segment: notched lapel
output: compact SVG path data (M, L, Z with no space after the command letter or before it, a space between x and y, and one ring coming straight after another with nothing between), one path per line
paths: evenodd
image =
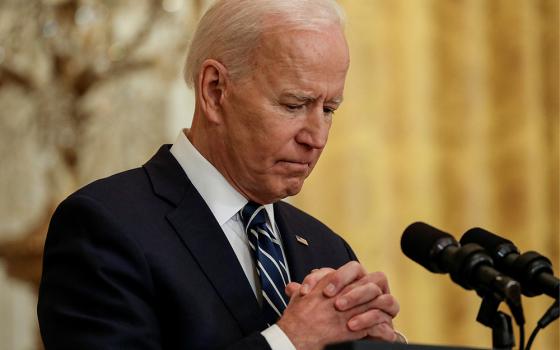
M263 329L267 326L262 317L260 308L243 270L228 240L206 204L169 151L169 146L164 146L145 166L156 193L177 206L166 217L186 247L207 277L226 306L238 323L245 334Z
M201 269L208 278L225 304L246 334L265 328L266 324L261 317L261 311L250 285L228 240L208 208L196 190L192 187L185 193L185 197L176 209L166 216L192 255L197 261Z
M303 227L302 227L289 218L287 211L283 210L280 203L274 204L276 223L282 237L282 242L284 247L292 281L301 283L307 274L314 268L313 263L313 242L309 240ZM304 241L308 244L303 243Z

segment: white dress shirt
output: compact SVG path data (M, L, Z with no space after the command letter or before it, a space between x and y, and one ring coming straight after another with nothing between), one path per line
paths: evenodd
M246 198L234 189L214 166L198 152L186 136L188 129L184 129L177 138L170 151L185 172L191 182L208 206L224 233L234 251L259 303L262 303L262 296L260 292L260 283L256 271L254 259L249 246L249 242L240 217L239 212L248 202ZM261 332L273 350L296 350L294 346L284 332L275 324ZM273 205L269 203L265 206L273 233L277 238L281 240L274 216ZM284 254L284 261L287 262Z

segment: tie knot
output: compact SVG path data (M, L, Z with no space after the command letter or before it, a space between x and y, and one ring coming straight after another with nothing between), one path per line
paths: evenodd
M249 226L262 225L266 224L267 218L266 211L264 206L254 202L249 202L245 205L241 211L241 217L244 224L246 230Z

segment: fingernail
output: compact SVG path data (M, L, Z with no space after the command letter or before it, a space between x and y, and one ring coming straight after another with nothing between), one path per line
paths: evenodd
M350 320L348 323L348 327L353 330L358 326L358 321L356 320Z
M326 286L325 291L327 294L332 296L333 295L335 290L335 287L332 283Z
M302 295L306 295L309 291L309 285L305 284L301 287L301 293Z
M340 298L342 299L338 299L336 303L337 303L338 308L343 309L345 308L348 302L345 298Z

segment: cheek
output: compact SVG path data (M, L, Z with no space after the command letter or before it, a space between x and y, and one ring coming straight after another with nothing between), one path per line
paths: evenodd
M260 126L260 130L251 136L251 139L255 147L262 158L274 158L281 159L291 155L293 157L297 147L296 136L299 128L288 121L284 120L283 122L269 121L269 123L264 123Z
M227 136L231 140L229 147L233 148L229 151L236 153L238 158L241 162L245 163L247 167L255 169L261 169L273 166L276 161L286 158L293 158L297 150L296 136L301 128L300 121L292 116L287 116L282 114L277 110L271 106L264 108L260 105L251 104L249 107L245 104L243 109L236 108L232 114L228 116L231 122L226 122L226 127L228 132L234 131Z

